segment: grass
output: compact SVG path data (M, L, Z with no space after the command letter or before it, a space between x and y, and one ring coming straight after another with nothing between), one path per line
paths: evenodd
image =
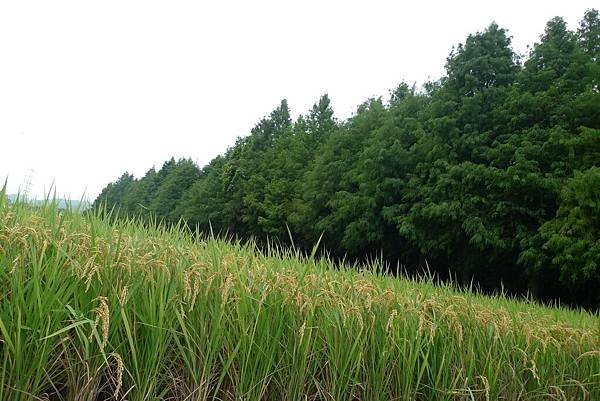
M180 228L145 228L133 219L111 222L96 215L58 210L51 201L37 207L23 204L8 205L0 191L0 401L51 400L79 401L116 400L142 401L151 400L346 400L350 401L411 400L600 400L600 318L587 312L547 307L500 297L486 297L424 280L394 279L378 273L376 268L345 268L288 251L257 252L256 248L209 238L200 242Z

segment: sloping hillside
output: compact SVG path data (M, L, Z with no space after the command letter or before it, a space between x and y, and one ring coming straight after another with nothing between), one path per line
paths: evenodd
M366 270L346 269L286 252L259 253L255 248L209 239L198 242L181 229L145 228L133 221L111 223L95 215L58 212L54 206L11 205L0 199L0 400L252 400L600 400L600 318L584 312L539 306L498 297L485 297L422 281L395 279Z

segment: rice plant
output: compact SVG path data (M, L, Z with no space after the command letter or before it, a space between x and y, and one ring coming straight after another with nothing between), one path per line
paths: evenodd
M28 401L39 400L82 401L109 400L229 400L233 401L286 400L378 401L385 400L600 400L600 317L587 312L548 307L500 296L486 297L423 279L393 278L382 275L376 267L344 267L286 250L258 251L255 247L211 238L197 239L181 227L146 226L134 220L116 219L74 210L59 211L51 201L36 207L20 203L9 205L0 192L0 400Z

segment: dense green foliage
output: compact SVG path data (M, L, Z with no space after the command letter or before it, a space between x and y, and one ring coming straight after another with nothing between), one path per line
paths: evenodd
M444 277L450 274L462 283L476 282L484 289L504 288L515 292L530 292L543 299L557 298L587 306L600 305L600 222L598 218L600 207L600 20L597 10L588 10L576 32L570 31L561 17L552 19L526 59L515 54L505 30L492 23L486 30L469 36L447 59L447 75L419 90L404 83L391 92L390 100L369 99L346 121L335 120L328 96L324 95L307 114L292 122L286 100L225 153L200 170L187 160L168 162L157 172L152 169L140 180L126 174L105 189L95 202L96 207L119 206L121 214L175 222L183 217L192 228L265 242L272 239L309 250L321 238L326 250L334 256L353 258L382 257L409 270L430 268Z

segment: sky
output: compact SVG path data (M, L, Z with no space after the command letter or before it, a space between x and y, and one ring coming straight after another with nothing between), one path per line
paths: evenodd
M193 1L173 0L165 1L9 0L0 2L0 180L8 179L8 193L25 192L38 199L53 187L58 195L73 199L94 199L105 185L127 171L139 178L151 167L160 168L168 158L191 158L201 167L235 143L236 138L244 135L286 97L294 117L307 112L323 93L329 94L337 118L349 118L359 104L371 97L385 96L402 81L419 84L442 77L446 58L454 46L495 21L513 36L513 49L525 55L528 46L538 41L547 21L558 14L575 30L586 9L600 6L595 0L545 1L350 1L282 1Z

